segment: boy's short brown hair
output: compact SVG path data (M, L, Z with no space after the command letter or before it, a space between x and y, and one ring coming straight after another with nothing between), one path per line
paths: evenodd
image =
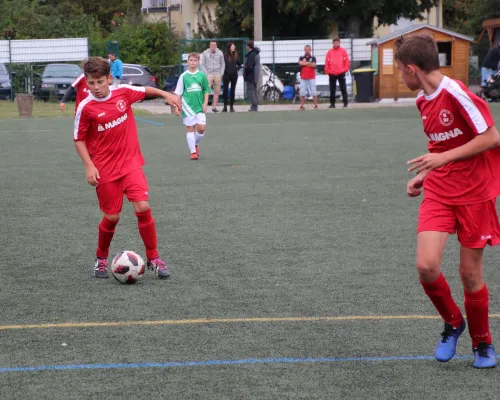
M415 35L409 35L405 37L401 36L395 42L396 51L395 56L396 60L399 61L406 66L411 64L415 65L427 74L440 68L438 48L434 38L428 34L417 34Z
M101 77L103 76L108 77L110 74L110 65L107 60L101 57L91 57L83 62L83 70L86 77L90 76L97 77Z
M198 60L199 62L200 58L200 55L198 53L192 52L194 53L190 53L188 56L188 61L189 59L190 58L194 58Z
M339 42L340 44L340 39L337 35L337 37L334 37L332 41L333 42Z

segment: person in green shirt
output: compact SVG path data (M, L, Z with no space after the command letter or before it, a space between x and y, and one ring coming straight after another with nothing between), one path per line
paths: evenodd
M175 93L179 98L182 104L182 115L184 124L187 129L187 141L191 155L191 160L198 160L199 156L199 149L198 144L203 139L206 129L206 112L208 104L210 89L207 77L204 73L198 70L200 56L196 53L191 53L188 57L188 68L179 78Z

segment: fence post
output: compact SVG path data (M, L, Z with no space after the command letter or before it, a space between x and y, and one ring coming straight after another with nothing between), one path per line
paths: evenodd
M11 85L10 95L12 103L14 100L14 82L12 72L12 60L11 43L11 39L9 36L8 40L9 44L9 77Z
M273 62L273 73L275 76L275 38L273 35L272 40L272 46Z
M90 55L90 50L89 39L87 36L86 40L87 38L87 49L88 57L90 57L91 53Z

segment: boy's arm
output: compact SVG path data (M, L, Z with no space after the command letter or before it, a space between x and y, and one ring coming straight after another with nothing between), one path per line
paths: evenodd
M169 93L159 89L150 87L145 87L145 94L147 98L151 98L162 97L171 105L175 106L177 108L176 112L178 116L181 108L181 103L178 97L174 94Z
M66 104L71 96L73 96L76 92L75 88L72 86L70 86L66 91L61 101L60 102L60 107L61 111L64 111L66 107Z
M500 145L500 136L497 127L493 126L488 128L485 132L476 136L475 138L463 145L442 153L428 153L409 161L408 164L414 164L407 170L410 171L417 170L418 173L425 171L429 171L440 167L451 162L469 158Z
M203 113L206 113L208 106L209 97L209 93L205 93L204 96Z
M88 183L93 186L97 186L98 182L100 178L99 172L93 163L87 149L85 141L77 140L79 141L75 141L75 146L76 150L82 161L86 170L86 178Z

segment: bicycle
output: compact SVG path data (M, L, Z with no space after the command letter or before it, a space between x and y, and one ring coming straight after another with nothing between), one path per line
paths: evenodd
M276 82L276 75L270 70L265 66L262 67L263 73L268 73L268 80L264 84L264 85L259 88L257 92L258 97L264 104L269 103L276 103L283 99L283 93L280 89Z

